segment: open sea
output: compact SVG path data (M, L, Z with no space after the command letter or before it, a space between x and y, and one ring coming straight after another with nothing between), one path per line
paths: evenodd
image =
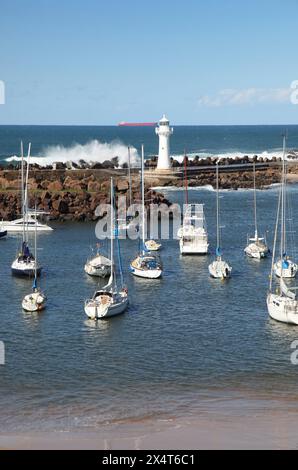
M248 235L253 233L253 195L251 191L222 191L221 207L223 255L233 267L232 278L226 282L212 280L208 273L208 264L213 260L215 245L215 191L200 188L189 190L189 202L204 203L210 243L210 255L200 257L180 257L178 240L164 240L161 254L165 273L160 280L141 280L128 273L129 262L138 250L137 241L121 240L123 264L130 297L130 307L124 315L96 323L88 320L84 312L84 300L93 294L98 282L85 274L83 268L91 246L95 246L95 223L52 223L55 232L38 235L39 259L44 267L41 283L48 296L47 309L38 315L23 313L20 301L31 288L31 281L12 277L9 268L18 248L19 238L14 235L0 241L0 340L5 343L6 363L0 366L0 432L47 431L102 431L120 423L157 419L167 421L177 417L212 416L216 413L239 414L265 408L296 408L298 367L291 363L291 343L298 338L298 329L269 320L266 304L271 258L260 261L246 259L243 252ZM84 146L93 139L110 144L117 139L125 148L129 144L138 148L143 141L149 154L157 153L157 140L152 128L144 129L101 127L60 127L0 126L0 153L2 160L18 153L19 139L32 142L35 157L42 158L53 147L62 151L71 146ZM192 153L250 153L279 151L281 146L282 126L243 127L176 127L172 140L172 153L179 156L185 147ZM271 248L279 188L273 186L270 190L257 191L260 231L266 232ZM298 222L298 187L293 185L288 189L292 200L294 231ZM288 126L289 146L298 149L298 126ZM167 190L164 194L173 202L183 202L183 191Z

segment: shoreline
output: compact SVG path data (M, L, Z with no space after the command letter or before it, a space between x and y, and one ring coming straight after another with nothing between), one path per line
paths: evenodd
M136 418L129 418L110 422L97 428L93 428L50 431L39 431L0 432L0 449L37 450L76 450L157 450L170 449L174 450L243 449L274 449L279 450L294 449L298 448L297 425L298 411L296 407L294 398L283 398L246 391L235 396L233 392L218 399L210 399L202 403L199 409L183 417L171 416L147 416Z
M244 416L229 416L217 414L208 418L203 415L199 418L173 419L166 423L157 420L150 423L126 424L119 427L105 436L103 430L99 431L41 432L6 433L0 432L0 449L35 450L73 450L77 449L86 450L141 450L184 449L188 450L229 449L294 449L298 447L297 428L298 411L284 414L280 411L271 410L269 414L266 410L256 416L253 412Z

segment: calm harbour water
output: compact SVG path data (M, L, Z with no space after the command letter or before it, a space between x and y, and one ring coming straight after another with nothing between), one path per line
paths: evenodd
M274 406L276 399L295 405L298 368L290 363L291 342L298 337L298 329L271 321L267 315L266 298L271 258L259 262L245 258L243 252L248 232L253 233L252 191L223 191L221 200L223 232L223 254L233 267L233 276L227 283L209 279L208 265L214 255L215 239L215 192L206 190L190 190L189 201L204 203L212 254L204 257L181 257L177 240L164 241L161 254L164 266L163 279L153 281L138 279L127 273L127 267L137 248L137 243L129 240L121 241L123 261L130 297L130 306L127 313L116 318L95 323L88 320L84 312L84 299L93 293L97 282L83 272L84 263L90 252L90 245L95 245L94 224L54 223L54 233L38 235L39 257L44 267L41 283L48 296L47 310L37 316L22 312L21 300L31 287L30 281L15 278L10 275L10 265L17 249L17 238L12 236L0 241L0 271L1 293L0 338L6 345L6 366L0 366L0 431L51 430L98 430L109 424L155 417L166 419L215 412L220 409L228 413L233 413L233 404L238 402L245 408L248 397L262 399L264 406ZM268 231L268 240L271 246L278 191L274 188L266 191L258 191L258 200L260 228ZM183 202L183 191L169 191L165 194L174 202ZM298 187L291 185L290 192L295 200L298 195ZM294 221L298 221L298 208L293 205Z

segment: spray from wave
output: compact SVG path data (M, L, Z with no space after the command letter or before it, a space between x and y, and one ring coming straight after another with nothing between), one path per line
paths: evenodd
M77 143L70 147L65 147L60 145L47 147L44 151L42 156L32 156L30 159L31 163L35 163L42 166L51 165L56 162L60 162L65 163L69 161L77 163L83 160L88 163L103 162L106 160L111 160L116 157L118 157L119 166L122 166L123 164L128 162L128 148L122 142L114 141L107 143L103 143L97 140L93 140L83 145ZM130 146L131 166L138 166L139 158L136 148ZM6 159L7 162L19 161L22 159L16 156L12 156Z
M249 157L251 160L256 154L260 160L260 158L270 160L274 157L281 159L284 153L280 150L270 150L272 151L248 152L245 153L240 151L239 152L233 151L234 152L216 153L202 152L186 154L190 160L195 159L196 155L200 159L210 158L219 159L226 159L231 158L229 159L235 160L239 158ZM181 163L182 163L185 155L181 155L173 155L173 158ZM286 155L286 159L289 154L293 158L298 158L298 152L290 151Z

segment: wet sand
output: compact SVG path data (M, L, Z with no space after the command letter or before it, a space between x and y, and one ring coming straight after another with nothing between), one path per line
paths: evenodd
M159 420L139 423L126 423L117 429L94 432L64 432L48 433L0 434L0 448L5 449L72 449L119 450L188 449L298 449L298 412L293 411L287 412L279 410L273 411L266 410L261 412L235 416L218 415L180 420L173 419L163 423Z

